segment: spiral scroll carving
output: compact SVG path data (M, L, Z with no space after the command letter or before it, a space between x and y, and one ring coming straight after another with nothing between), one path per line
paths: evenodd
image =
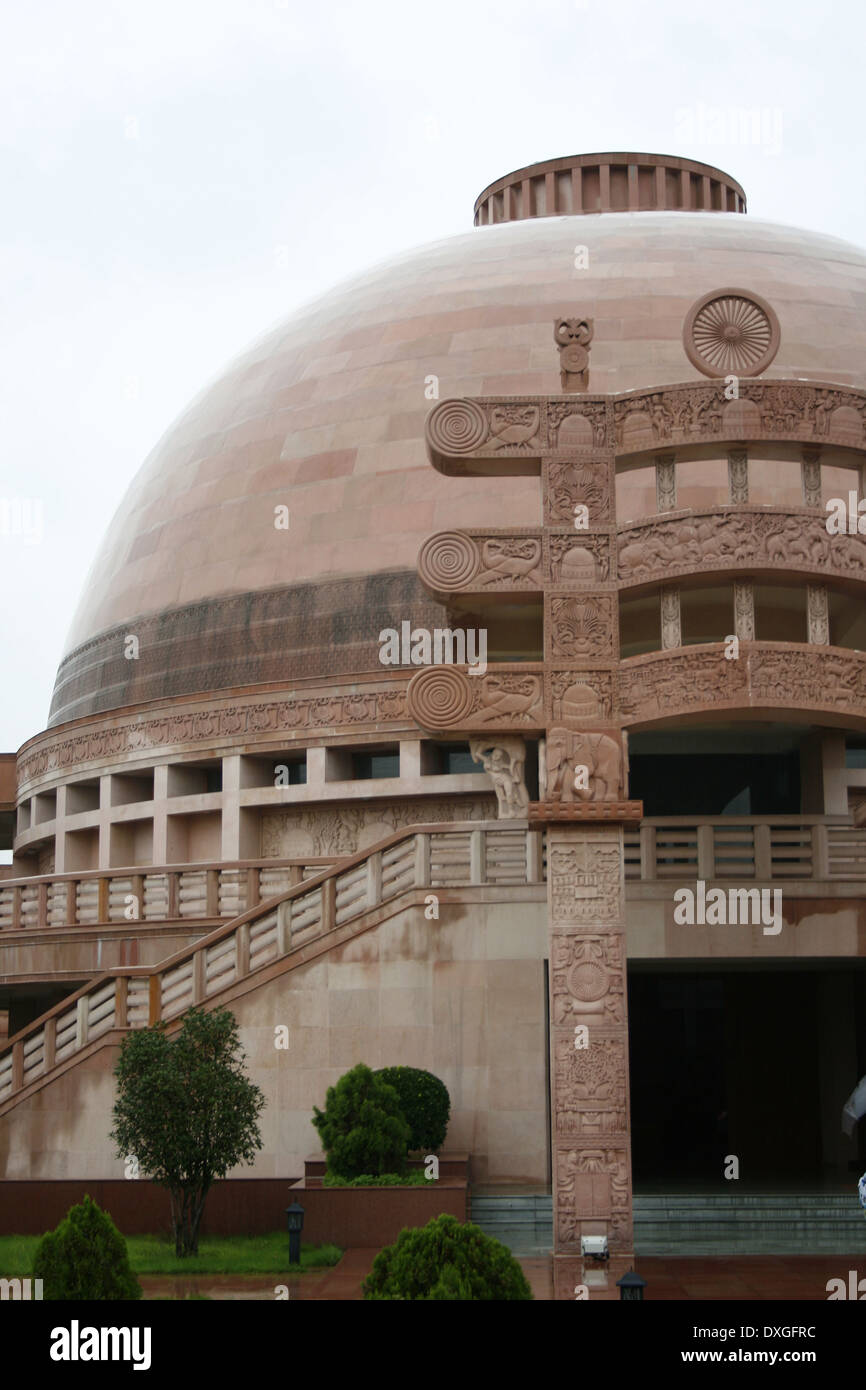
M427 436L432 447L443 454L468 454L479 448L488 437L489 429L486 415L474 401L467 399L448 399L439 403L431 412L427 421Z
M438 533L428 538L424 543L419 554L418 568L422 582L435 592L454 592L467 588L478 571L480 563L478 548L472 538L464 532L455 531Z
M408 685L407 699L410 715L423 729L442 730L458 727L466 718L473 704L473 693L469 679L461 671L449 666L426 667L414 677Z

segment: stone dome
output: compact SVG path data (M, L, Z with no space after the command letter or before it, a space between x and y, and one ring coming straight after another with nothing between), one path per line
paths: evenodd
M764 375L862 385L866 379L866 253L838 239L725 211L660 211L533 216L486 226L397 255L294 313L247 349L172 425L137 473L96 556L69 634L55 689L51 723L176 694L367 669L379 628L400 615L421 621L431 605L416 582L418 548L431 532L469 526L511 527L538 523L538 489L533 479L445 478L427 462L423 433L435 377L440 397L554 392L560 389L553 320L575 313L595 319L589 390L610 392L703 379L683 346L684 323L697 301L715 289L736 285L769 303L779 322L780 346ZM142 639L138 662L123 660L123 637L132 631ZM274 526L277 506L289 507L289 530Z

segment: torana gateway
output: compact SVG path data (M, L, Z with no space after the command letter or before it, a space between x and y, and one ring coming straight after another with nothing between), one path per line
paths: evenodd
M294 1178L318 1145L309 1117L329 1084L356 1062L425 1066L445 1080L453 1102L447 1149L471 1155L473 1214L495 1229L506 1191L514 1224L532 1210L529 1245L555 1249L559 1296L573 1298L584 1237L606 1238L613 1272L675 1237L682 1216L695 1250L749 1197L771 1250L814 1248L821 1232L836 1245L866 1153L840 1126L843 1103L865 1072L866 542L856 523L866 449L866 254L836 239L747 219L743 189L722 171L689 160L623 152L552 160L498 179L477 200L474 231L403 254L297 312L238 359L169 430L137 475L96 557L58 673L49 725L3 764L0 816L15 862L0 884L0 1009L8 1012L8 1039L0 1042L0 1178L11 1185L124 1177L109 1140L113 1066L122 1032L205 1003L231 1006L267 1105L257 1176ZM678 913L686 889L706 910ZM845 502L855 524L827 526ZM289 1049L275 1052L274 1029L288 1028Z

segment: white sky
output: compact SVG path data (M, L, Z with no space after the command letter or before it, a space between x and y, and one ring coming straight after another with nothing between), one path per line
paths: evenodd
M471 228L473 199L492 179L531 161L579 152L633 150L687 155L718 165L744 184L751 214L866 242L862 99L865 81L863 0L729 0L721 6L690 0L435 0L359 0L344 5L283 0L30 0L5 0L0 55L0 419L0 502L27 499L43 505L44 539L29 544L0 513L0 750L13 750L44 726L62 644L91 558L131 477L154 443L193 394L251 339L303 301L395 251ZM763 136L754 142L738 130L738 113L760 109Z

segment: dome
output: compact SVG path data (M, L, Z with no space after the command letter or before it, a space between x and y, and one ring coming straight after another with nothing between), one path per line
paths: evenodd
M171 426L132 482L91 568L69 635L55 690L50 723L176 694L372 668L378 628L431 609L415 575L418 551L429 533L465 526L511 527L538 523L538 490L532 479L443 478L429 464L424 445L424 420L437 397L543 394L560 390L554 319L577 313L595 320L589 389L606 393L704 379L683 344L684 323L698 302L718 288L737 285L771 306L779 326L779 346L763 375L862 384L866 378L866 253L838 239L744 217L741 211L605 211L603 216L558 215L539 209L516 220L497 221L396 256L295 312L244 352ZM140 636L140 660L123 660L125 634ZM288 507L288 530L275 525L275 507Z

